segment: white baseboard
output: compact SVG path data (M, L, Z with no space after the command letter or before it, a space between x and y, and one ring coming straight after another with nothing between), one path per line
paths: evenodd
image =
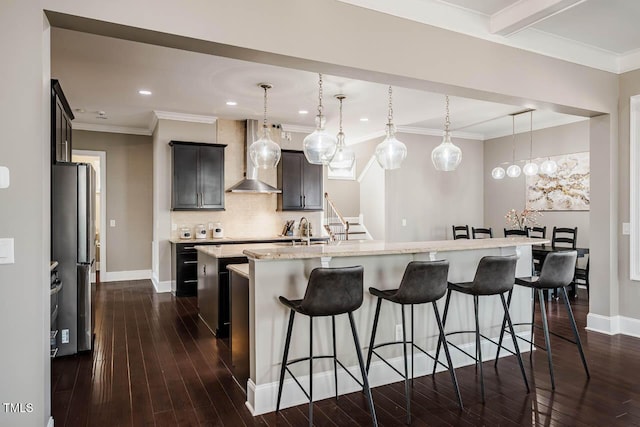
M275 411L278 391L278 382L269 383L256 386L250 378L247 384L247 399L246 406L254 416ZM371 387L375 387L401 381L400 377L382 361L374 356L370 368L368 378ZM332 370L313 374L313 391L314 401L325 399L335 396L334 374ZM281 409L308 403L308 401L293 379L288 374L283 385L281 404ZM339 366L338 371L338 382L339 394L346 394L361 390L360 386ZM415 353L414 360L415 365L414 374L416 378L431 374L434 362L428 357L421 353ZM473 360L451 346L450 351L453 364L455 368L475 364ZM484 361L495 359L497 346L483 339L481 346ZM386 360L402 373L404 362L402 356ZM475 353L475 342L458 346L471 354ZM298 381L308 390L309 376L297 376ZM347 368L356 378L362 378L357 365ZM529 345L523 341L518 341L521 353L529 352ZM504 343L505 347L513 350L512 339L505 335ZM530 331L516 334L524 339L530 339ZM500 357L512 355L505 350L501 350ZM441 362L446 363L445 354L441 351L440 358ZM436 372L444 371L445 367L438 365ZM409 358L409 370L411 370L411 362ZM435 354L434 350L429 354Z
M609 335L621 334L636 337L640 337L640 320L623 316L613 316L609 317L591 313L589 313L587 317L587 325L586 329L590 331L602 333Z
M156 275L152 275L151 280L154 287L155 292L158 293L164 293L171 292L172 290L172 281L162 281L161 283Z
M110 272L106 271L101 273L101 282L127 281L132 280L138 280L151 279L151 270L137 270L135 271L120 271Z
M49 419L46 427L54 427L54 421L53 417L50 417Z

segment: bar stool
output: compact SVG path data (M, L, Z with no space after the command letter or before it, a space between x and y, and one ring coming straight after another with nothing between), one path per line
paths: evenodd
M337 268L316 268L311 272L303 300L290 300L282 296L279 297L280 301L290 309L290 313L279 382L276 412L279 411L285 372L288 372L309 400L309 426L313 425L313 360L325 358L332 358L334 362L334 375L336 386L336 399L338 395L337 376L337 368L338 364L362 387L367 399L374 426L378 425L369 384L364 365L358 337L353 318L353 312L361 306L363 301L363 266ZM348 314L359 365L363 380L362 383L336 358L335 315ZM309 356L288 361L288 356L295 313L309 316ZM313 318L331 316L332 320L332 331L333 355L313 355ZM303 361L309 361L309 391L308 394L287 366Z
M399 288L390 290L380 290L370 286L369 291L372 295L377 297L377 302L366 366L366 372L369 372L372 357L373 353L404 379L407 417L407 423L411 423L409 383L409 378L407 364L407 343L411 344L411 356L412 366L411 379L413 379L413 359L414 355L413 348L417 349L439 363L434 357L414 343L414 305L419 304L432 303L436 320L439 330L439 344L444 338L444 332L436 301L443 297L446 291L449 266L448 261L443 260L439 261L412 261L407 266L400 284ZM382 300L401 305L403 336L402 341L386 342L374 346ZM404 375L400 372L375 351L376 348L402 343L404 359ZM446 341L444 341L444 349L447 359L447 365L443 364L449 371L460 407L463 407L456 377ZM411 305L411 339L407 342L405 323L405 305Z
M590 375L572 310L570 305L566 287L572 283L577 255L576 251L550 252L546 257L540 275L536 277L516 278L516 285L524 286L532 289L533 295L533 311L531 325L531 341L521 337L519 338L529 343L532 349L533 345L546 351L550 373L552 389L555 389L555 383L549 333L577 345L587 377L590 379ZM560 289L564 299L571 327L574 335L575 341L549 331L545 305L544 291ZM542 328L545 339L545 348L533 342L534 327L538 327L535 323L535 294L537 290L543 322ZM499 343L501 343L504 336L506 316L503 322ZM507 305L510 305L512 291L509 292ZM514 325L526 325L529 323L518 323ZM496 367L498 360L498 356L496 356Z
M449 283L445 305L443 322L445 326L452 290L473 296L474 300L475 326L475 331L459 331L447 333L446 335L465 333L475 333L476 341L476 357L455 345L450 343L453 347L475 360L479 367L482 398L484 404L485 399L481 345L481 337L499 346L503 346L479 332L479 311L478 302L480 296L499 295L501 299L507 323L508 323L514 344L515 352L505 348L517 357L523 379L528 393L529 387L518 345L516 340L504 294L512 289L515 281L516 255L509 256L486 256L481 259L472 282L456 283ZM439 342L436 353L436 358L439 358L440 346Z

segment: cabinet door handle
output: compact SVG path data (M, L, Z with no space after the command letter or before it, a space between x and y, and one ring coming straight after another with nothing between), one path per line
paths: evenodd
M196 264L199 262L197 261L184 261L183 264Z
M303 206L303 197L301 194L300 199L300 206Z
M306 207L306 195L304 195L303 198L303 207Z

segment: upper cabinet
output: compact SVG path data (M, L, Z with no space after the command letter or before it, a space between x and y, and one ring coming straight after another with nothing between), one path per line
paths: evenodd
M173 177L172 184L172 210L224 210L224 149L227 145L175 141L171 141Z
M278 206L280 210L311 211L319 211L323 210L323 169L322 165L314 165L309 163L306 159L302 151L282 150L282 156L278 166L278 185L282 192L278 197Z
M73 114L58 80L52 79L51 82L51 157L52 163L63 162L72 162L72 129L71 122L74 118Z

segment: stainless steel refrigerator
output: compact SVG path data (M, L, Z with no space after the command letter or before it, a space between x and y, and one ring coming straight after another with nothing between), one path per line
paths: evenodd
M52 166L52 259L58 262L58 274L62 284L59 294L58 329L57 339L58 351L57 356L63 356L93 349L94 316L92 304L94 290L91 281L91 273L95 258L95 171L91 165L80 163L58 163Z

